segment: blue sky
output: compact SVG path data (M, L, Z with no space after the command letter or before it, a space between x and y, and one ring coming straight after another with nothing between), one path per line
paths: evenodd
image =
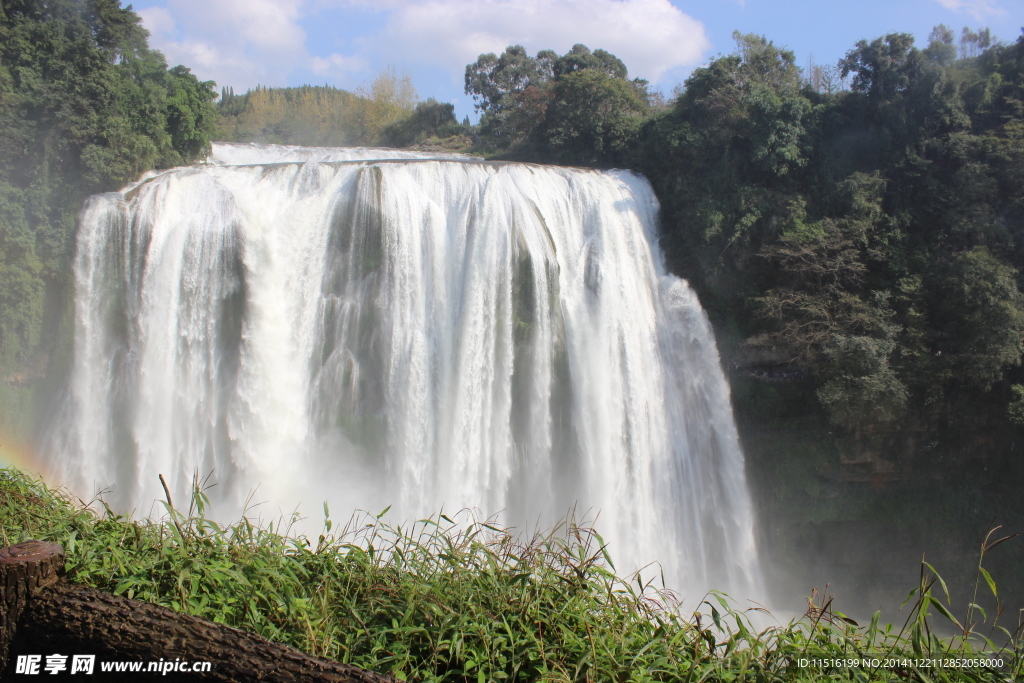
M913 33L922 47L932 27L943 22L959 35L962 27L988 28L1005 43L1016 40L1024 23L1024 0L867 0L839 2L802 0L139 0L132 3L151 33L150 45L164 52L170 64L186 64L203 80L213 80L241 92L258 84L276 86L324 83L347 89L369 86L376 74L390 65L411 75L420 97L454 102L459 117L472 113L472 101L463 94L463 69L482 52L500 52L507 45L521 43L532 53L547 47L563 54L576 42L608 50L623 59L633 76L646 78L668 95L696 67L733 48L732 32L758 33L795 51L800 65L835 63L858 41L898 31Z

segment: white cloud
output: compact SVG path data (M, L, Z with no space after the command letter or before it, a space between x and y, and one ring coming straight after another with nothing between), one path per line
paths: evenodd
M299 25L303 0L168 0L167 6L138 10L144 25L151 33L150 45L163 52L171 65L182 63L190 67L199 78L244 90L257 84L272 85L285 85L287 76L295 67L309 62L305 45L305 33Z
M365 58L358 56L348 56L334 53L326 58L314 57L310 60L310 69L315 73L319 75L328 75L338 73L345 75L362 71L368 68L369 64Z
M170 64L186 63L198 77L242 90L257 85L286 85L292 72L303 70L344 81L380 62L398 65L425 64L448 70L454 82L461 82L465 66L484 52L502 52L508 45L521 44L532 53L548 48L564 54L576 42L613 52L629 66L631 76L646 78L657 83L669 69L697 65L710 45L703 25L665 0L165 0L167 4L138 11L151 35L150 45L164 52ZM305 14L344 21L346 12L382 13L384 27L372 34L352 39L345 53L311 54L306 46L306 34L300 23ZM943 2L986 2L990 0L939 0Z
M302 0L171 0L168 4L204 24L217 27L217 35L223 37L225 33L236 31L238 36L227 35L228 39L240 37L260 51L284 53L304 50L305 33L298 24Z
M143 24L148 31L154 36L159 35L167 35L171 34L175 31L176 27L174 20L170 12L165 7L151 7L135 11L142 18Z
M388 21L381 34L366 41L406 60L433 64L447 69L460 79L465 65L484 52L500 53L507 45L522 44L531 54L547 48L564 54L574 43L583 43L592 49L602 48L622 58L632 74L656 82L671 68L698 64L710 44L702 24L673 6L668 0L373 0L342 0L339 4L389 10Z
M974 19L980 21L989 16L997 16L1005 14L1007 12L992 0L936 0L939 4L952 11L969 13Z

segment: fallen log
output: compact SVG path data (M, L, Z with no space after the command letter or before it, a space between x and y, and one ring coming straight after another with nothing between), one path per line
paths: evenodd
M41 655L44 663L48 655L96 655L95 680L139 680L139 671L101 672L102 662L141 662L141 672L161 673L162 680L239 682L260 681L271 683L396 683L396 679L342 663L310 655L241 630L174 611L170 609L60 580L65 555L59 545L30 542L0 551L0 587L4 588L0 651L10 676L17 654Z

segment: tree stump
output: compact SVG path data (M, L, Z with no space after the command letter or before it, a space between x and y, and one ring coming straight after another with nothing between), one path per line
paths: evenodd
M63 549L57 544L32 540L0 549L0 673L8 657L10 644L19 620L31 595L45 588L55 585L63 574L65 555Z
M169 670L172 675L160 674L164 681L217 681L228 683L259 681L274 683L396 683L396 679L342 663L313 656L244 631L99 590L58 580L64 557L63 550L56 544L29 542L0 551L0 584L5 590L3 597L5 638L2 663L7 662L10 673L15 654L96 655L95 681L138 681L140 673L101 672L101 662L142 662L142 672L156 673L147 669L151 661L161 666L182 663L210 662L210 671ZM17 578L14 591L9 590L11 575ZM9 610L9 595L14 597L13 605L18 611Z

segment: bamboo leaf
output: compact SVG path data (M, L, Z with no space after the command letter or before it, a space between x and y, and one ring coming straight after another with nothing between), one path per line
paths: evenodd
M930 603L935 606L936 610L951 622L962 628L959 622L941 601L933 598Z
M998 596L996 583L992 578L988 571L983 567L979 566L979 572L985 580L991 591L994 597L998 600Z

